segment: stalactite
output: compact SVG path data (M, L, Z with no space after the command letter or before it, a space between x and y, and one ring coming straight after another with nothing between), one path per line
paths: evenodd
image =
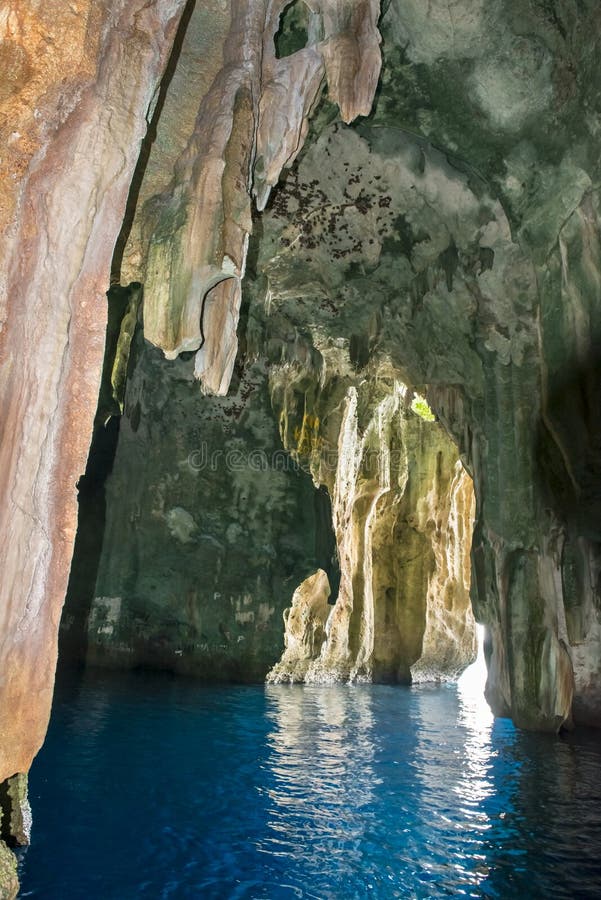
M370 112L381 66L377 22L379 4L372 0L350 5L339 0L316 3L311 12L322 20L324 38L284 59L277 59L274 40L285 0L234 0L230 32L224 46L224 65L201 103L194 132L176 166L174 180L168 191L147 204L148 258L143 278L145 285L145 335L172 359L185 350L199 350L195 372L206 392L224 395L230 383L237 346L236 333L251 222L251 194L254 189L258 207L262 209L283 168L292 164L303 144L310 114L320 93L325 71L333 100L338 102L345 122Z

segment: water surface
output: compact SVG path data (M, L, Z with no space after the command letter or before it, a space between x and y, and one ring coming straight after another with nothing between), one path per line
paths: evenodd
M47 741L30 775L34 825L32 845L24 854L21 867L22 897L64 900L128 900L134 898L220 898L352 900L356 898L521 897L601 897L601 750L596 733L569 739L520 734L505 720L493 721L479 694L455 687L328 686L206 687L180 679L142 674L105 675L89 672L83 681L58 691Z

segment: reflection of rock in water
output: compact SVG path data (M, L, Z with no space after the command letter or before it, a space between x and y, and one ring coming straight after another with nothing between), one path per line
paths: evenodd
M487 834L491 826L489 805L497 789L493 778L492 765L494 754L491 738L493 716L484 698L484 679L477 685L468 679L458 685L458 719L454 735L449 735L447 740L441 740L447 718L446 704L452 702L450 697L432 695L426 687L417 696L418 713L413 724L416 736L416 745L412 766L415 780L419 786L420 806L411 835L414 852L423 858L424 878L439 884L449 882L449 859L453 867L453 886L457 894L474 891L485 885L489 872L487 861ZM433 852L425 858L420 848L425 844L432 846ZM458 842L464 842L458 852Z
M346 687L331 686L326 688L265 688L274 727L268 737L269 754L266 762L273 776L273 786L267 790L271 803L268 812L268 835L262 843L262 851L271 853L277 852L307 869L329 871L334 860L335 869L341 879L361 862L361 846L375 812L373 785L379 784L372 766L376 745L371 691L362 689L350 690Z

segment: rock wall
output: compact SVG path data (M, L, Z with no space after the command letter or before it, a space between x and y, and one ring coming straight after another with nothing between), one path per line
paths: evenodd
M57 653L58 625L67 582L77 520L76 482L84 467L90 439L104 349L107 289L114 243L123 220L128 192L150 113L175 37L185 0L149 3L127 0L97 4L81 0L69 4L8 2L0 10L0 57L3 73L0 95L0 140L2 147L0 190L0 564L3 574L0 595L0 790L8 792L27 770L44 737L50 712ZM14 859L0 840L0 890L5 897L13 897L18 889ZM1 837L11 844L27 842L28 834L4 808Z
M315 492L309 476L283 451L271 409L265 364L261 361L237 371L228 398L205 397L198 388L192 358L165 362L162 353L145 342L139 329L134 343L115 459L105 487L106 512L93 504L81 518L82 531L105 530L99 560L93 547L80 547L69 590L61 630L62 652L89 664L122 668L146 666L189 674L209 680L261 681L282 650L281 615L297 583L316 567L316 544L324 540L316 514Z
M527 262L518 277L495 289L489 280L482 292L474 294L479 335L470 342L481 362L485 381L479 391L468 381L433 389L431 402L456 437L474 476L478 507L473 557L474 601L477 617L488 623L489 699L497 713L510 714L520 726L553 729L574 720L599 725L598 632L597 540L595 535L597 431L589 416L596 406L589 389L596 370L594 346L599 326L598 255L598 79L593 62L599 43L599 9L594 4L546 6L513 2L487 5L460 4L463 14L453 18L455 39L441 52L440 33L449 14L446 4L433 4L426 13L415 5L391 4L388 26L406 48L394 81L397 89L420 74L421 94L414 92L402 115L405 126L419 122L419 132L451 151L460 169L484 176L490 191L498 196L510 225L511 243ZM453 102L443 107L444 86L453 83ZM495 246L491 275L501 260ZM494 309L486 308L486 295L494 299Z
M338 368L323 380L324 361L316 349L296 343L297 360L282 367L264 354L290 350L286 335L292 327L284 309L266 315L260 279L249 274L249 294L235 379L227 398L204 396L198 388L190 358L168 362L137 333L133 344L116 454L104 491L106 511L82 506L81 533L105 533L98 564L92 547L78 543L61 631L63 656L110 667L152 666L219 680L262 680L281 653L283 638L304 647L308 641L322 658L305 674L308 680L366 680L405 681L456 676L473 659L475 632L469 597L469 554L473 508L471 482L458 462L456 447L438 423L424 419L411 408L413 394L384 366L358 378L345 347L329 358ZM326 566L335 594L328 641L322 649L316 636L295 637L295 608L314 593L312 579L305 580L284 632L281 617L298 581L318 566ZM116 365L105 365L105 378L111 382L100 398L110 395ZM321 616L326 602L322 581L315 587ZM97 438L105 432L104 414L98 414ZM130 306L121 304L126 332ZM331 498L323 509L321 486ZM103 454L102 440L93 445Z
M2 239L2 277L0 283L0 418L2 423L0 453L0 563L3 573L0 602L0 780L27 770L44 737L50 709L56 660L57 634L76 527L76 482L84 467L89 444L103 356L107 289L114 242L121 226L130 183L147 125L147 116L165 68L183 6L183 0L162 3L121 0L100 5L78 0L74 4L5 2L1 13L3 81L1 93L3 166L0 212Z
M384 681L389 682L433 681L456 677L475 657L475 624L471 610L469 557L474 508L471 480L457 459L457 449L438 423L423 418L411 408L412 392L384 371L371 372L369 378L338 377L319 388L311 405L305 379L298 381L287 370L271 375L276 408L280 408L283 441L295 457L305 458L315 481L327 485L331 498L341 578L334 606L324 622L323 596L325 572L304 582L293 597L292 607L285 612L286 648L281 660L269 673L268 682Z

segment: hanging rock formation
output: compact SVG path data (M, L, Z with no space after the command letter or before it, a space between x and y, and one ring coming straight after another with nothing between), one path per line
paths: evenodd
M285 59L276 59L275 34L287 3L283 0L232 0L230 30L223 44L223 65L201 103L193 133L176 164L173 180L167 191L149 201L143 224L148 237L147 257L135 279L145 283L145 336L173 359L184 350L198 350L195 373L209 393L226 394L230 381L237 349L236 332L249 236L252 230L251 195L253 191L262 209L283 167L291 165L302 146L308 127L307 119L319 95L325 73L332 99L339 104L344 122L369 113L380 72L379 34L377 27L379 4L373 0L349 3L345 0L315 0L309 7L308 45Z

